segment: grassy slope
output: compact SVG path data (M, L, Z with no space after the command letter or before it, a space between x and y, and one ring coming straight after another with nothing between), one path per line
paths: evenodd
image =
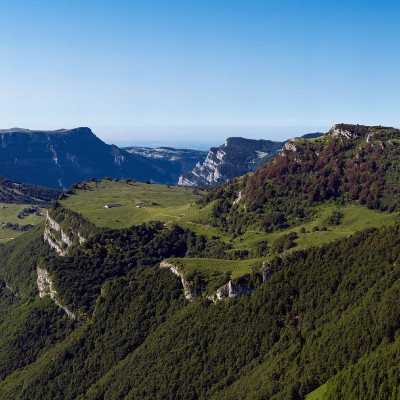
M327 384L323 384L325 385L322 385L318 388L306 396L305 400L322 400L327 390Z
M326 204L315 208L315 218L311 221L301 223L300 220L298 226L271 233L264 233L253 231L245 233L242 238L237 238L235 241L237 248L246 248L253 240L266 240L270 243L284 234L294 231L298 233L299 237L296 241L297 245L297 249L320 245L348 236L353 233L367 228L384 226L393 224L399 218L396 213L381 212L374 210L370 210L364 207L354 204L338 207L332 204ZM324 221L336 210L340 211L344 216L339 226L329 226L327 231L318 231L314 232L311 230L315 227L322 228ZM306 228L307 233L303 234L299 232L302 227Z
M258 262L262 262L262 259L255 259L238 261L232 260L211 259L205 258L171 258L166 260L172 264L181 263L184 272L188 273L199 270L207 274L217 273L222 274L228 273L231 277L233 279L240 277L249 272L254 265Z
M76 195L70 195L67 199L62 201L62 205L82 214L86 218L97 226L100 227L123 228L149 221L158 220L165 222L172 221L179 221L187 211L192 203L199 199L202 194L198 195L193 194L193 190L179 187L168 187L163 185L159 185L139 183L131 183L127 184L123 182L104 181L97 184L93 183L88 184L88 190L78 190ZM107 204L122 204L123 207L107 209L103 207ZM141 199L147 202L144 204L140 203ZM157 205L151 205L151 202L157 203Z
M390 226L398 219L398 215L394 213L380 212L356 205L348 205L339 207L329 204L316 208L315 219L281 231L270 233L266 233L258 231L249 231L240 237L234 239L231 243L236 250L249 249L255 241L266 241L270 244L281 236L295 230L300 236L295 242L297 246L290 250L298 250L314 246L319 246L350 235L356 232L364 229L373 227ZM270 257L265 257L262 259L258 259L238 261L224 260L194 259L180 259L174 260L183 264L183 272L189 273L196 269L200 270L209 276L212 276L213 272L224 273L228 271L233 279L251 272L253 266L258 265ZM335 210L339 210L344 216L340 225L336 226L330 226L328 231L311 231L315 227L322 228L324 222ZM196 227L198 233L211 235L217 231L216 236L221 236L228 242L228 238L223 236L220 231L214 228ZM307 234L299 232L302 227L306 229ZM191 229L193 229L188 224L184 224ZM196 215L192 212L192 216Z
M0 223L4 222L5 223L9 222L14 224L18 223L22 225L26 225L30 224L35 225L43 221L45 214L45 208L39 208L41 212L41 216L34 215L30 215L21 219L17 217L18 213L22 211L24 208L33 207L29 204L12 204L0 203ZM15 230L7 229L2 229L0 232L0 243L7 241L21 235L24 232Z

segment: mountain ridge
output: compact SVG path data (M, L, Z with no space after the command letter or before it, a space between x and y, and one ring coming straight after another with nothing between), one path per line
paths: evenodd
M262 139L250 139L239 137L228 137L224 143L218 147L212 147L203 163L199 162L192 171L181 175L179 178L178 184L182 186L195 187L200 187L215 186L234 178L256 170L260 166L276 156L288 141L274 141ZM323 134L322 133L309 133L301 137L315 138Z

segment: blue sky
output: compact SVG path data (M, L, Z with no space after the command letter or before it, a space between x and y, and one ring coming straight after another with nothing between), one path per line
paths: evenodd
M35 129L52 129L88 126L101 138L109 142L136 142L157 141L222 143L228 136L281 139L312 131L323 130L338 122L400 126L399 100L400 86L400 31L398 27L400 4L393 1L269 1L235 0L93 1L89 0L15 1L0 2L0 128L17 126Z

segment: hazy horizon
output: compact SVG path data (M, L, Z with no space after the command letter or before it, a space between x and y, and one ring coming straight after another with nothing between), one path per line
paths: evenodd
M243 127L153 127L138 127L131 130L131 136L128 130L123 134L124 139L119 139L116 135L110 138L107 134L107 129L93 128L93 132L107 143L127 146L131 144L140 146L141 145L155 143L153 146L149 145L148 147L153 147L161 145L166 145L177 148L194 148L198 147L205 148L214 147L223 144L228 137L242 137L250 139L260 139L276 141L281 141L289 139L296 136L301 136L307 133L316 132L327 132L331 127ZM188 145L195 144L195 147Z

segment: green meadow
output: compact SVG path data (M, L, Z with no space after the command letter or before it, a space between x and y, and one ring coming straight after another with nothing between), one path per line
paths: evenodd
M308 221L299 221L298 225L270 233L261 232L260 230L248 230L242 235L232 240L232 243L235 249L248 249L255 241L266 241L270 244L283 235L293 232L298 233L299 238L294 241L297 245L294 249L306 248L312 246L318 246L350 235L357 231L369 228L387 226L392 225L399 220L399 215L395 213L382 212L374 210L370 210L362 206L351 204L339 207L332 204L324 204L326 205L316 207L312 220ZM326 221L335 210L343 214L340 225L335 226L326 225ZM328 229L325 231L321 230L324 226ZM304 227L305 233L300 232Z
M299 220L296 226L269 233L264 232L257 228L247 230L241 235L233 238L218 228L212 226L207 222L211 216L213 202L202 207L194 203L206 194L200 190L197 195L193 189L180 187L140 183L131 183L108 181L87 184L87 190L78 189L75 194L68 195L67 199L61 201L63 206L79 213L99 227L122 228L145 222L157 220L167 224L176 223L199 234L218 237L222 240L231 244L235 250L250 249L255 242L266 242L270 244L281 236L293 231L298 233L299 238L295 240L296 245L295 249L321 245L350 235L357 231L369 228L394 224L399 218L399 214L378 211L354 204L339 206L333 203L327 203L314 207L311 220L305 221ZM24 206L6 205L10 208L0 209L5 214L9 214L7 221L16 222L16 211ZM339 225L329 226L326 222L334 211L343 214ZM121 204L121 207L105 208L106 204ZM28 222L31 216L23 223L34 223Z
M167 261L174 265L181 264L184 274L188 274L197 270L201 271L207 275L211 276L215 273L220 274L225 274L229 275L231 279L234 279L242 276L247 273L251 272L252 268L258 266L262 263L263 259L241 260L242 261L219 259L197 258L169 258Z
M35 225L43 221L45 217L46 211L45 209L39 207L40 215L31 214L27 216L22 218L18 218L18 214L25 208L31 208L35 206L28 204L16 204L0 203L0 223L8 223L24 225L29 225L27 224ZM0 243L3 243L16 237L22 234L24 232L10 229L0 229Z
M171 186L129 182L131 183L108 181L87 184L86 190L78 189L75 194L68 195L67 199L60 201L63 206L81 214L87 219L99 227L123 228L149 221L157 220L168 223L181 221L185 216L191 205L203 196L202 192L195 193L193 189ZM106 204L121 204L121 207L105 208Z

